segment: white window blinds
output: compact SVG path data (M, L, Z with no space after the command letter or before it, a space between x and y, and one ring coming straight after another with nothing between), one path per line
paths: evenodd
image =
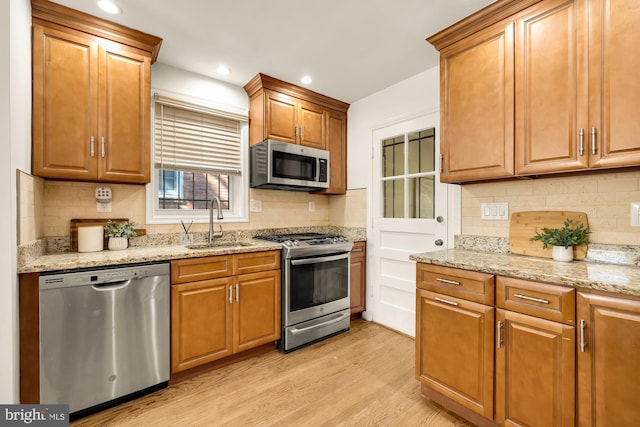
M154 123L155 147L154 152L155 166L159 169L215 173L229 175L241 175L241 153L240 124L247 121L247 116L225 112L202 106L188 103L155 94L155 114Z

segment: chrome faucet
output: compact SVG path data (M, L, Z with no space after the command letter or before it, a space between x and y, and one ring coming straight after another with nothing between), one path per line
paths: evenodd
M222 237L223 233L221 224L219 224L220 228L220 232L214 232L214 221L213 217L214 201L217 205L217 219L222 221L223 217L221 207L221 203L218 197L214 196L211 201L210 208L209 237L209 243L213 243L216 237Z

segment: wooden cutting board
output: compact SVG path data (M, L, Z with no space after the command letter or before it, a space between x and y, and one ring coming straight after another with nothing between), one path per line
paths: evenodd
M522 212L514 212L511 216L509 234L510 249L511 253L547 258L552 258L552 247L542 250L542 242L528 240L532 237L544 227L551 228L558 228L563 226L564 222L567 218L573 219L573 226L583 224L588 228L588 221L586 213L582 212L566 211L524 211ZM587 252L587 245L574 246L574 259L585 259Z

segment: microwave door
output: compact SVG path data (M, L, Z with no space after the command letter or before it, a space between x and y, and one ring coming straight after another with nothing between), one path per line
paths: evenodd
M271 181L276 184L295 185L306 185L316 181L317 171L317 159L309 156L274 150L271 157L272 163L272 168Z

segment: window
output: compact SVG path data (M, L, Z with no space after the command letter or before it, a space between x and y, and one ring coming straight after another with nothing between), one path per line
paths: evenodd
M226 222L247 220L247 206L248 180L246 170L247 116L219 110L195 103L165 97L155 94L154 99L153 161L154 171L151 184L147 188L147 223L174 223L181 219L191 219L197 222L208 222L208 207L215 196L220 199Z

